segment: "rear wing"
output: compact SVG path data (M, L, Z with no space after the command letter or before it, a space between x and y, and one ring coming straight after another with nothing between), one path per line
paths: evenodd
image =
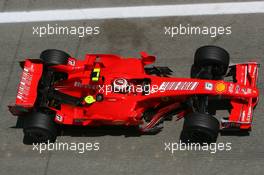
M37 92L39 81L42 75L43 67L42 61L38 60L30 59L26 59L21 65L23 66L23 70L18 88L17 93L16 100L14 105L9 106L9 110L14 114L16 114L23 109L28 109L33 107L35 103L37 96Z

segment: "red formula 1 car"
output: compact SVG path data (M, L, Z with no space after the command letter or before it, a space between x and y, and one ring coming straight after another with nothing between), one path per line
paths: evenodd
M215 142L220 130L250 131L251 127L253 110L258 101L258 90L256 86L258 74L258 66L257 62L229 65L229 54L224 49L214 46L204 46L197 49L191 71L191 78L185 78L171 77L172 71L167 67L161 67L149 66L156 61L154 56L150 56L145 53L141 53L141 58L124 58L115 55L101 54L87 54L84 60L78 60L59 50L46 50L42 52L39 59L27 59L21 63L23 71L19 86L15 104L9 106L10 112L24 120L23 128L25 136L30 138L35 142L55 141L56 137L56 128L59 124L88 126L113 125L137 126L142 133L151 133L160 131L162 122L176 114L178 118L184 117L184 124L181 136L181 140L193 142ZM217 110L226 110L230 113L219 122L214 116Z

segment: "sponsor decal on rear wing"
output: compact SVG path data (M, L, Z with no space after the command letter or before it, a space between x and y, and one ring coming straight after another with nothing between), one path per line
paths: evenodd
M34 60L27 59L25 62L23 70L21 77L20 84L19 82L18 90L16 98L16 105L20 106L24 106L31 107L34 105L37 95L37 91L38 83L41 77L42 73L43 66L42 63L36 62L32 61Z

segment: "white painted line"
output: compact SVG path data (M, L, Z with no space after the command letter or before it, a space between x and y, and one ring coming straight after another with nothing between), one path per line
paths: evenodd
M129 18L135 18L156 17L183 16L213 15L241 14L264 13L264 1L253 1L251 2L237 2L215 3L193 4L167 5L145 6L118 7L100 8L67 9L48 10L38 11L31 11L9 12L0 12L0 23L12 23L31 22L54 21L88 20L100 19Z

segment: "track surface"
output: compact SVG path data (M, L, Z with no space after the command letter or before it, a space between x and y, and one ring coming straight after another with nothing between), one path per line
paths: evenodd
M46 151L41 154L32 150L32 146L22 144L23 134L22 129L15 129L16 120L7 110L7 105L14 100L21 71L18 62L26 57L37 58L42 50L49 48L55 48L65 50L73 56L83 58L85 53L114 53L129 57L137 57L140 51L146 51L158 57L157 65L169 66L179 76L188 77L195 49L203 45L213 44L226 48L229 52L233 62L242 62L253 58L263 65L264 47L264 14L253 14L251 15L238 15L158 18L85 21L61 22L57 24L68 26L93 25L99 26L102 30L100 35L82 38L75 36L52 36L40 38L32 34L32 26L40 25L46 25L46 23L0 24L0 84L0 99L1 105L0 114L0 174L23 174L27 175L34 174L81 174L98 175L107 174L111 175L136 174L166 175L179 174L189 175L194 174L263 174L264 166L263 136L264 132L263 103L263 94L261 94L260 102L255 111L253 131L250 136L239 137L235 136L220 136L217 142L232 142L232 150L228 152L224 151L215 154L199 151L177 151L173 154L164 150L164 142L178 142L179 137L182 126L182 121L165 122L163 131L156 135L133 136L133 130L123 130L119 128L79 129L67 129L62 136L58 137L58 142L100 142L100 152L87 152L83 154L79 154L73 151ZM32 1L24 0L19 2L11 1L0 1L0 11L16 11L46 9L67 8L142 5L186 3L194 3L190 0L174 2L170 0L164 1L157 0L142 2L138 1L127 3L121 1L102 1L74 2L69 0L61 2L47 1ZM206 36L179 36L172 38L164 34L164 26L171 26L181 24L200 26L232 26L232 35L213 38ZM259 87L262 93L264 89L263 70L260 69Z

